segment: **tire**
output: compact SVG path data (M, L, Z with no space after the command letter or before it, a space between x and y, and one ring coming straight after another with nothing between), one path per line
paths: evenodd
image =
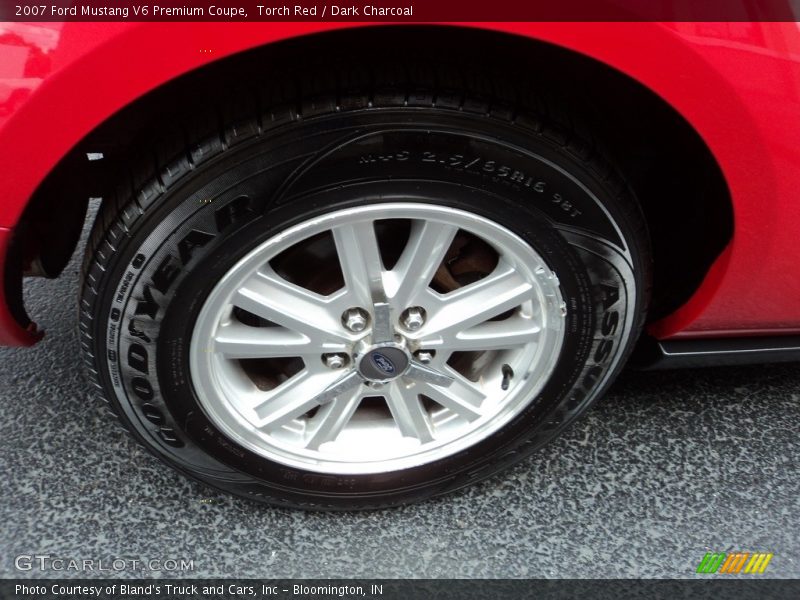
M202 126L217 119L197 116L174 136L162 129L155 169L149 161L126 177L97 217L85 262L80 317L81 338L93 382L127 430L155 455L180 472L226 492L268 503L313 509L363 509L397 505L447 493L500 471L544 445L587 409L610 384L637 339L646 313L651 274L645 223L630 190L589 141L508 98L474 96L466 83L455 93L384 90L374 83L349 96L314 95L284 104L263 93L250 113L223 104L216 112L227 118L217 130ZM334 264L369 264L369 234L375 231L384 272L402 271L407 290L415 279L399 266L412 240L425 240L423 231L440 232L443 240L420 271L433 278L418 293L434 304L409 311L383 275L364 288L355 271ZM255 335L277 355L277 346L296 344L303 356L264 358L242 343ZM502 266L523 292L516 307L500 301L506 288L491 288ZM484 322L455 334L441 323L457 314L464 324L487 305ZM493 331L507 332L514 347L497 349ZM475 333L488 348L449 351L479 343L462 339ZM271 285L252 302L254 277ZM336 325L341 304L337 289L353 301ZM347 424L335 435L334 417ZM347 376L347 391L335 387Z

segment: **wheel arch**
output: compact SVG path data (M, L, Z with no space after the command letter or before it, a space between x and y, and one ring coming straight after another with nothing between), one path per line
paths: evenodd
M733 207L725 178L713 154L696 129L655 91L599 59L581 52L575 34L560 26L523 36L524 31L494 31L456 27L406 26L383 28L369 27L325 32L257 45L255 36L245 41L256 47L225 58L176 62L171 76L149 90L147 83L122 107L110 98L104 107L111 112L82 118L85 122L97 121L84 137L72 145L39 184L23 211L8 206L1 216L17 230L6 255L20 261L26 273L56 277L65 266L77 243L88 198L104 196L118 165L136 152L135 141L155 120L164 107L191 97L197 81L209 81L264 63L302 64L305 56L357 56L368 46L371 54L392 53L412 36L416 44L434 49L443 44L458 48L471 45L480 48L489 62L503 65L504 70L537 79L531 86L541 85L557 99L593 90L592 103L580 102L587 127L599 129L598 137L630 181L644 209L651 230L656 268L652 318L664 317L682 306L692 296L733 235ZM6 263L6 304L14 307L14 318L24 328L31 326L22 306L21 286L8 278L19 278L20 267ZM573 119L573 115L557 102L549 101L550 106L542 107L557 119ZM678 43L662 33L658 35L672 44ZM74 85L87 75L79 74ZM639 24L654 29L656 24Z

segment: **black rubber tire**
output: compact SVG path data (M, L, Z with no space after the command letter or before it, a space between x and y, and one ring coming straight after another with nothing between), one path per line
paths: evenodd
M579 416L611 383L640 333L649 296L650 271L647 229L634 197L608 161L575 133L507 97L474 93L464 81L458 89L426 90L382 88L378 77L356 94L301 96L285 104L262 92L249 103L221 104L207 118L197 115L157 143L157 160L143 163L104 202L87 249L80 312L81 338L93 382L128 431L164 462L199 481L241 496L276 504L315 509L356 509L386 507L443 494L490 476L539 448ZM555 371L541 393L510 423L478 445L432 464L390 474L333 476L295 469L265 460L227 438L206 418L191 385L186 356L194 319L216 279L250 249L293 223L346 206L397 198L448 205L479 213L507 227L529 242L557 273L568 308L566 337Z

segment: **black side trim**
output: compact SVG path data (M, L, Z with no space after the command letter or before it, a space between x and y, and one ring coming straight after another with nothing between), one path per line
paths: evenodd
M758 364L800 361L800 335L787 336L730 338L658 341L651 338L642 338L631 361L631 366L641 370L652 370Z

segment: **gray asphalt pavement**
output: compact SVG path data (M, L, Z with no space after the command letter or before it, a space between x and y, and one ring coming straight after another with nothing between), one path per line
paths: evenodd
M369 513L321 514L270 508L222 495L173 473L119 431L91 394L78 351L76 330L77 258L59 281L33 281L27 291L32 314L49 331L45 340L33 349L0 349L0 577L41 577L39 570L16 571L14 558L28 553L80 559L193 560L194 571L171 574L196 577L691 577L705 552L760 551L775 553L766 573L774 577L800 577L800 367L789 365L658 373L625 373L602 402L588 416L547 449L503 475L452 496L404 508ZM124 571L121 576L156 576L170 573ZM103 574L50 572L43 575L99 576Z

